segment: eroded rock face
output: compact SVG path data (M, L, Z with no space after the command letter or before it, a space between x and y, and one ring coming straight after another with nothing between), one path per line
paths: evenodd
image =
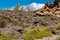
M53 2L48 2L46 3L44 8L42 9L40 9L36 11L33 12L37 14L38 14L42 15L43 14L44 15L45 16L49 15L47 16L53 16L60 17L60 11L59 13L60 9L60 0L56 0L52 3ZM41 13L42 13L42 14L39 14ZM42 11L40 11L40 10L41 10Z
M19 10L20 6L20 4L18 4L15 8L16 11Z
M55 0L54 2L54 6L60 7L60 0Z
M53 8L53 3L49 2L48 1L45 5L45 8Z
M0 33L2 34L9 35L7 34L15 36L19 36L21 34L19 32L13 29L9 28L0 28Z
M49 7L48 8L60 7L60 0L56 0L52 3L53 2L48 2L45 4L45 8Z

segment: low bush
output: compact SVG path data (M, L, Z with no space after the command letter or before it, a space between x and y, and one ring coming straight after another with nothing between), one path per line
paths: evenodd
M45 28L38 28L29 30L25 33L22 35L22 37L24 40L28 40L39 39L44 37L48 37L53 35L52 34L49 30L49 28L47 28L43 27Z
M0 35L0 40L14 40L16 38L14 36L10 35Z

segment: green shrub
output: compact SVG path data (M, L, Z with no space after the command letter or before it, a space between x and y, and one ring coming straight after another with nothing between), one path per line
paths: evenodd
M45 37L52 36L52 34L49 30L49 28L36 28L38 29L34 29L28 30L24 35L23 33L22 37L24 40L28 40L39 39Z
M30 35L24 35L22 36L24 40L33 40L32 36Z
M14 36L10 35L0 35L0 40L14 40L16 38Z

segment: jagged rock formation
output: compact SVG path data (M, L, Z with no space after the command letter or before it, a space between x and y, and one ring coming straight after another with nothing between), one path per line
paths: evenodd
M45 15L51 16L55 16L60 17L60 0L55 0L53 3L49 2L46 3L44 8L40 9L36 11L33 12L40 15L42 15L47 16Z
M19 2L18 4L15 8L15 10L19 10L20 6Z
M45 5L45 8L53 8L53 3L49 2L48 1Z
M54 2L54 6L60 7L60 0L55 0Z
M56 8L60 7L60 0L56 0L52 3L53 2L48 2L45 4L45 8L49 7L47 8L51 8L58 7Z

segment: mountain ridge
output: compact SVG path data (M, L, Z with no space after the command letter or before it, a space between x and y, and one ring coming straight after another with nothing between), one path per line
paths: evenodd
M20 11L23 6L24 8L25 9L31 11L35 11L39 9L44 7L46 5L44 4L33 3L28 5L22 6L21 5L19 9ZM15 6L10 8L6 8L3 10L14 10Z

